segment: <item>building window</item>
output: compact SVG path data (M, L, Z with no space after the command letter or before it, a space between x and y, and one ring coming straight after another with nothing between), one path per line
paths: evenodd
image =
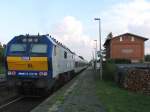
M131 40L131 41L135 41L134 37L132 35Z
M68 52L64 51L64 56L65 60L67 57L67 53Z
M120 41L123 41L123 39L124 38L120 37Z

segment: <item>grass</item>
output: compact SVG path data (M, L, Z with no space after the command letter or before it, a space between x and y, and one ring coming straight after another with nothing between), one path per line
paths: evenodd
M65 99L64 95L61 95L57 97L57 101L61 101L59 102L63 103Z
M139 93L136 93L130 92L121 88L120 88L114 83L110 81L101 81L97 80L96 82L96 86L97 94L100 100L104 106L106 110L106 112L146 112L150 111L150 96L143 95Z

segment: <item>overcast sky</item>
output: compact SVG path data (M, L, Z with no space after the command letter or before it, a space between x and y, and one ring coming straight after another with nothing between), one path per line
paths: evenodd
M46 34L48 33L70 48L73 51L89 60L92 58L92 52L95 46L94 40L98 39L98 22L94 21L94 17L100 17L102 26L102 44L103 44L108 33L111 32L115 35L117 35L128 32L133 33L150 38L150 1L148 0L90 0L1 0L0 3L0 42L5 44L12 38L17 35L24 34L38 34L38 32L41 34ZM147 41L145 47L145 54L150 53L150 41Z

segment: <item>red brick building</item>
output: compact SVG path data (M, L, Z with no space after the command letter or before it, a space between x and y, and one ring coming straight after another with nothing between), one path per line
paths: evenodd
M133 62L138 62L142 60L144 60L144 42L149 39L146 38L138 35L137 35L129 33L127 33L117 36L113 37L111 33L110 33L107 38L104 44L104 46L106 50L106 59L129 59Z

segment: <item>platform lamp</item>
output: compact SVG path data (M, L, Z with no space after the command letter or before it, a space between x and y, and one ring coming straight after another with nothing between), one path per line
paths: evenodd
M100 78L102 81L102 57L101 44L101 19L99 18L94 18L94 20L99 22L99 45L100 43L99 47L100 53L99 51L100 55L99 53L100 57Z
M95 52L95 69L96 71L97 63L97 40L94 40L96 45Z

